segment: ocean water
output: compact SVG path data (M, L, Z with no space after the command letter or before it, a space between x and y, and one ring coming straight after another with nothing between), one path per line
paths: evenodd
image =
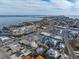
M7 26L20 23L25 22L31 21L35 21L42 20L42 16L41 18L39 17L27 16L25 17L0 17L0 30L3 26ZM68 16L66 17L74 18L78 18L79 20L79 16Z
M20 23L22 22L35 21L41 20L43 18L35 17L0 17L0 30L3 26L7 26Z

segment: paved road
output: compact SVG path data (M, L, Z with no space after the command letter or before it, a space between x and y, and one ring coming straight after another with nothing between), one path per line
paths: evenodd
M65 30L63 33L63 36L65 44L67 47L69 54L70 59L74 59L79 59L79 58L77 58L77 57L74 52L73 49L69 43L68 39L69 41L67 34L67 32Z
M79 31L79 28L71 28L67 29L70 30ZM56 28L65 29L68 27L56 26L55 25Z
M4 50L0 48L0 59L11 59L8 54L7 55L5 51L2 51Z

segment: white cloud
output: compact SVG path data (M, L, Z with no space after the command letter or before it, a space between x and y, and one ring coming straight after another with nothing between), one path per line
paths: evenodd
M79 8L79 0L77 0L74 4L73 8L74 7L75 8Z
M1 2L5 3L4 4L0 6L2 7L12 7L12 6L16 8L17 10L17 8L23 10L24 9L28 11L30 10L34 10L45 9L49 9L55 7L50 4L50 3L39 0L40 1L34 0L29 0L31 1L27 0L25 1L19 0L21 1L16 0L12 1L10 0L4 1L6 0L4 0L0 1ZM6 4L6 6L3 5ZM6 9L7 9L8 8L6 8Z
M63 0L49 0L50 2L39 0L0 0L0 12L3 13L23 13L32 14L37 13L38 14L42 13L46 14L46 13L50 14L51 12L51 14L55 13L53 14L58 13L63 13L63 12L66 13L64 12L66 9L69 13L68 9L69 10L73 7L78 7L79 5L79 3L78 2L74 3L69 2L71 1ZM57 11L57 9L58 9L58 10ZM62 11L62 10L63 10L64 11ZM79 0L78 0L78 1L79 1Z
M52 4L53 5L57 8L64 9L68 9L72 7L74 5L72 3L66 0L51 0Z
M41 0L0 0L0 2L6 4L6 6L4 7L10 6L14 6L18 8L25 8L29 7L38 8L44 8L42 9L46 8L47 9L54 8L67 9L71 7L72 5L72 3L66 0L50 0L50 2L46 2Z

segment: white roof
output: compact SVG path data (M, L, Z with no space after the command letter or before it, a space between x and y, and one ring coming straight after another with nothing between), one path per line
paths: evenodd
M8 46L13 49L14 49L18 47L19 47L21 46L17 43L13 43Z
M10 38L5 36L1 36L0 38L2 41L7 40L11 39Z
M19 31L20 30L16 29L14 30L12 31L15 32Z
M56 36L53 37L57 39L62 39L62 36L60 36L56 35Z
M51 36L51 34L46 32L42 32L40 33L46 36Z
M73 51L78 54L79 54L79 51Z
M73 33L78 33L78 31L71 31L71 33L72 33L75 34Z
M21 27L21 30L25 30L26 28L25 27Z
M58 57L59 54L57 50L50 49L47 51L47 55L48 54L51 56Z
M36 42L31 42L31 47L33 47L37 48L37 46Z
M23 54L22 53L20 57L23 55L25 55L26 56L30 54L32 52L29 50L25 51L27 52L23 52Z

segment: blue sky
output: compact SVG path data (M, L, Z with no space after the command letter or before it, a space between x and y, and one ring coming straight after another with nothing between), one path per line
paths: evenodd
M18 14L16 15L79 15L79 0L0 0L0 14L2 15L6 15L4 14L8 15L12 14L11 15L13 14L14 15Z

